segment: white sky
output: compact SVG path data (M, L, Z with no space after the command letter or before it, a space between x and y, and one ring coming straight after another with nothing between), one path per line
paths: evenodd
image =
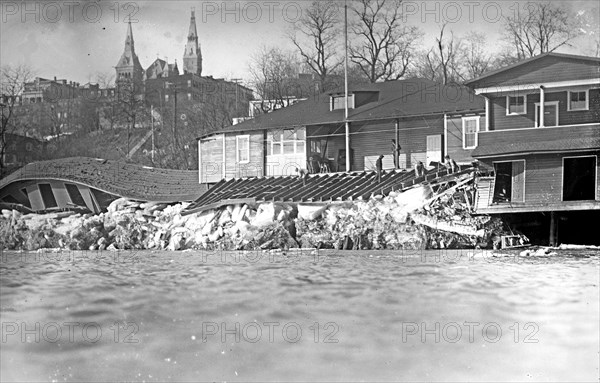
M181 70L183 50L186 42L191 7L195 7L198 33L203 55L203 74L219 77L248 79L248 64L251 55L263 45L275 45L285 48L293 48L285 33L309 1L131 1L100 0L18 1L0 0L1 9L0 32L0 65L25 63L34 68L38 76L49 78L54 76L83 83L95 80L98 72L112 74L123 50L127 17L131 12L136 52L145 69L158 57L166 58L171 64L176 58ZM490 52L500 48L501 16L510 15L518 8L524 9L525 1L410 1L406 0L407 24L419 26L425 34L421 47L431 47L443 21L449 21L447 29L459 35L472 31L484 32L487 36ZM558 50L565 53L592 55L596 51L594 42L598 37L599 2L595 0L577 0L559 2L575 11L585 12L592 22L586 35L575 41L573 47Z

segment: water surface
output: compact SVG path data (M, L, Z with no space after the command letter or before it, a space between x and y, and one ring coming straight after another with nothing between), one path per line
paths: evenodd
M3 253L0 265L0 317L3 325L0 358L2 381L376 381L498 381L599 381L599 258L597 252L567 251L545 258L491 257L490 253L418 251L408 252L379 251L238 253L162 252L147 251L115 253Z

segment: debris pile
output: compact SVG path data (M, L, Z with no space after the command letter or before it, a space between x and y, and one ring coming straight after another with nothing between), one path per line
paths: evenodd
M504 233L501 219L472 215L473 187L472 179L458 182L453 186L424 184L404 192L392 192L387 196L376 196L366 201L314 204L269 203L228 205L220 208L186 215L182 213L189 204L142 203L121 198L112 202L105 213L96 215L67 212L23 215L16 211L2 210L0 221L0 248L34 250L42 248L57 248L79 250L93 250L164 249L168 250L201 249L243 250L305 248L360 249L419 249L492 247Z

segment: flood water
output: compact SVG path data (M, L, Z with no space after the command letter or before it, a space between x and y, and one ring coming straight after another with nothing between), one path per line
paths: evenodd
M600 356L599 253L565 250L551 257L523 258L510 256L495 258L479 251L394 251L307 251L299 252L248 253L188 252L98 252L27 253L3 252L0 267L0 316L2 324L0 355L1 381L454 381L598 381Z

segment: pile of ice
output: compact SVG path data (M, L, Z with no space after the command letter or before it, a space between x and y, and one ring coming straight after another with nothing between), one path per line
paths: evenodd
M105 213L97 215L68 212L23 215L17 211L3 210L0 220L0 247L6 249L36 250L42 248L57 248L79 250L97 250L162 249L174 250L193 249L252 250L261 249L318 248L353 249L409 249L489 247L492 243L492 236L497 236L502 226L501 221L487 217L474 217L469 212L464 201L457 200L456 193L430 201L432 192L429 186L419 186L403 193L391 193L386 197L376 196L368 200L342 203L310 204L273 203L231 205L198 213L181 215L188 203L169 205L151 202L144 203L123 199L113 201Z

